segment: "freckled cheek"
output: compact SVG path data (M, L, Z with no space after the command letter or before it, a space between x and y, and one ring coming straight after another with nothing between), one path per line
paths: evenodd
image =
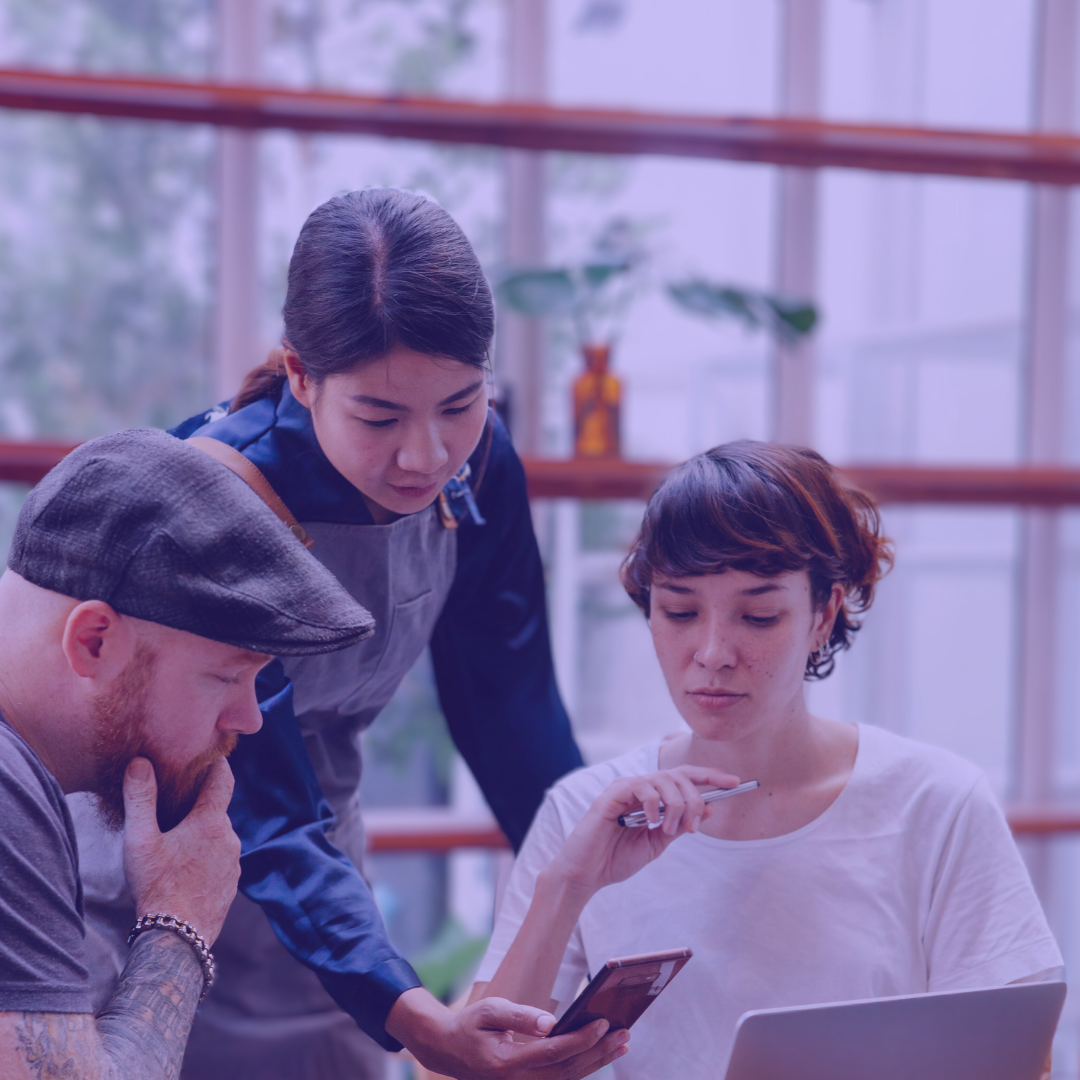
M802 681L804 665L801 661L798 649L794 647L790 649L781 650L781 654L773 653L748 660L747 667L760 684L786 684Z
M776 656L771 652L764 653L747 650L740 657L744 669L753 680L761 684L766 684L774 681L785 671L785 666L777 660Z

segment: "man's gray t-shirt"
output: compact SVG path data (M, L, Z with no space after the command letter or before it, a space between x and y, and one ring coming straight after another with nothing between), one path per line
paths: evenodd
M0 1011L91 1013L92 1007L88 972L84 963L85 928L75 833L62 790L30 747L0 715Z

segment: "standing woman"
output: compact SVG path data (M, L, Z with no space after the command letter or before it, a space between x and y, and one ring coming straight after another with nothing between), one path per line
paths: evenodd
M555 684L545 612L544 584L520 460L488 403L488 359L493 330L492 296L475 255L460 228L435 201L394 189L373 189L336 196L314 211L303 226L290 261L283 350L250 374L230 408L194 417L174 433L218 440L256 466L313 543L312 552L375 617L375 636L332 657L283 657L266 668L259 687L265 726L232 754L237 789L230 813L243 844L241 891L218 942L219 983L199 1014L183 1073L192 1080L295 1080L378 1075L367 1034L391 1050L402 1042L438 1068L494 1076L548 1076L550 1058L539 1071L482 1071L477 1042L454 1044L449 1020L418 987L420 981L390 945L368 889L357 870L364 847L357 793L361 770L358 736L376 718L425 647L431 648L439 697L452 736L512 844L519 845L548 786L582 762ZM591 1034L564 1053L587 1051L573 1074L582 1076L616 1053L623 1036Z

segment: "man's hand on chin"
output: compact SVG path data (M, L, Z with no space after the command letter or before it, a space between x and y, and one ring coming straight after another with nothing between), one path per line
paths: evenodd
M575 1032L552 1039L543 1038L555 1023L551 1013L498 998L483 999L454 1014L422 988L413 988L400 996L389 1013L385 1031L404 1045L424 1067L457 1080L580 1080L626 1053L629 1031L620 1030L607 1033L607 1021L599 1020ZM514 1042L514 1034L533 1037L526 1041Z

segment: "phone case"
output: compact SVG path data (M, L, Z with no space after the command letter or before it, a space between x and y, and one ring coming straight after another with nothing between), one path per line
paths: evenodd
M552 1037L576 1030L597 1019L607 1019L611 1030L631 1027L692 956L690 948L611 959L582 991L548 1035Z

